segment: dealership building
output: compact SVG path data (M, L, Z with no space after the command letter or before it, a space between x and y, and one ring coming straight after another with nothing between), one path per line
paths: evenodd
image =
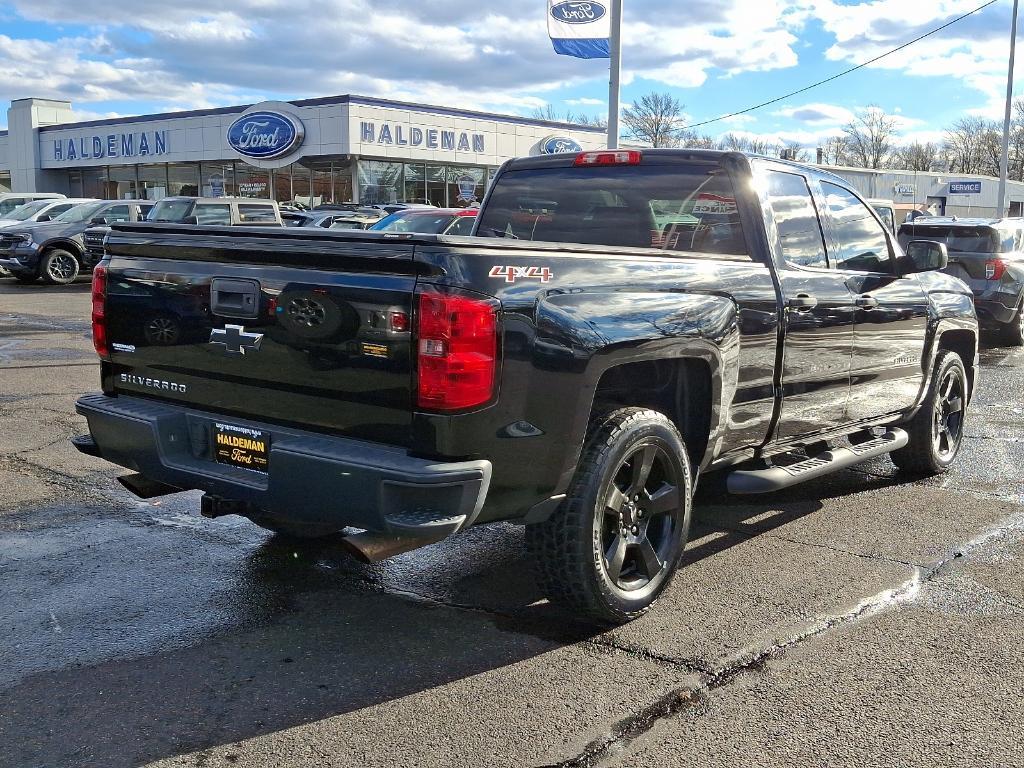
M499 164L512 157L603 147L606 133L598 128L350 95L323 98L76 122L69 102L31 98L13 101L8 112L8 129L0 132L0 191L58 192L77 197L158 199L169 195L240 196L310 203L355 201L365 203L428 202L441 206L466 206L478 202Z

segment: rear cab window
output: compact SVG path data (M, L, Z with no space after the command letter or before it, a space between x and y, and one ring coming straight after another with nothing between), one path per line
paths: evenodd
M274 224L278 222L278 218L274 207L269 205L249 204L238 204L238 210L240 223L244 224L253 223L269 223Z
M657 249L663 252L682 252L749 259L749 249L739 217L735 190L728 172L718 163L697 161L678 163L577 167L511 168L500 175L480 216L477 235L527 240Z

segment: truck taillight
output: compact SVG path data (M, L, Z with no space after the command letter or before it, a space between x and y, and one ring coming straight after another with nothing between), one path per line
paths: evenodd
M1006 266L1005 262L999 259L990 259L985 262L985 277L989 280L997 280L1001 279L1005 271Z
M97 353L101 358L106 359L110 357L105 314L105 309L107 286L107 269L102 266L96 266L93 271L92 280L92 312L91 316L93 345Z
M605 151L592 151L579 153L575 158L574 165L579 166L638 165L642 160L642 152L635 150L609 150Z
M497 374L498 301L435 289L429 289L419 294L416 321L417 351L417 404L420 409L435 411L457 411L485 404L493 397Z

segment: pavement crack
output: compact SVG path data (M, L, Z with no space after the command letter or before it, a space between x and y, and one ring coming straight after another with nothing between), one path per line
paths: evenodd
M915 599L924 587L969 555L1010 534L1024 531L1024 512L991 527L972 539L952 549L948 556L927 567L914 566L911 578L899 585L865 598L847 612L822 616L795 634L754 651L740 656L715 669L692 667L702 677L699 685L676 688L635 713L621 720L607 733L587 744L581 753L564 761L548 765L543 768L592 768L621 753L635 740L649 731L657 723L694 707L713 693L750 674L762 671L768 662L782 657L795 647L843 626Z

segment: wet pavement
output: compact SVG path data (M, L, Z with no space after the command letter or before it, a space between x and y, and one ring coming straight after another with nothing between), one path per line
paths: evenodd
M937 479L909 483L884 458L787 492L759 498L730 498L703 491L686 566L653 612L628 626L604 632L572 621L542 600L531 579L520 527L493 525L371 567L354 562L331 543L291 547L240 518L202 519L194 493L140 503L115 484L116 468L76 453L66 441L85 430L73 399L99 386L86 323L89 287L23 286L0 280L0 766L293 766L886 765L1024 765L1024 576L1024 351L995 348L983 350L982 385L969 414L968 438L955 470Z

